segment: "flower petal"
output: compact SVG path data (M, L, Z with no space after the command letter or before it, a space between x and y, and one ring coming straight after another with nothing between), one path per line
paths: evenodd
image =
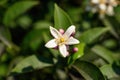
M67 47L64 45L60 45L59 48L59 50L63 57L65 57L69 55L68 50L67 52Z
M99 3L99 0L91 0L92 3L97 4Z
M107 7L105 4L100 4L99 7L101 10L105 11Z
M68 39L72 33L75 32L75 26L73 25L69 27L66 31L63 36L67 37Z
M53 37L55 38L59 38L61 36L60 32L56 29L50 26L50 31Z
M70 37L66 43L67 45L71 45L80 43L79 40L76 39L72 37Z
M45 44L45 47L49 48L53 48L57 46L57 45L56 41L55 43L56 39L53 39L49 41Z
M115 14L114 13L113 6L108 6L106 12L107 14L111 16Z

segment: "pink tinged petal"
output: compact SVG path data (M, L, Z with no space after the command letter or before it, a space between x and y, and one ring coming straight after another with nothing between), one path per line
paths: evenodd
M49 41L45 44L45 47L50 48L55 48L57 46L56 39L53 39Z
M69 27L66 31L63 36L67 37L68 39L70 37L73 32L75 32L75 26L73 25Z
M59 38L61 36L60 32L56 29L50 26L50 31L53 37L55 38Z
M67 57L69 54L68 50L67 52L67 47L64 45L60 45L59 48L59 50L63 57Z
M79 40L76 39L72 37L70 37L66 43L68 45L79 44L80 43Z

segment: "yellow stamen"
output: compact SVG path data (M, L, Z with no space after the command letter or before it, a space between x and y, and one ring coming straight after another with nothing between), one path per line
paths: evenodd
M65 42L65 39L64 38L60 38L60 43Z

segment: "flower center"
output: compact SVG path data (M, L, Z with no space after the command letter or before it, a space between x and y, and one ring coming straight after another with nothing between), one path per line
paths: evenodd
M56 39L57 44L60 45L65 44L65 40L66 42L65 38L61 37L62 38Z
M66 42L65 41L65 39L64 38L60 38L60 43Z

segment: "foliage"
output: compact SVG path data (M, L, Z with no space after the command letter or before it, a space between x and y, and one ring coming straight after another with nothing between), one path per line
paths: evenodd
M115 15L111 16L104 15L104 18L99 18L99 13L93 13L85 9L88 4L90 0L64 0L56 1L50 0L46 1L42 0L5 0L1 0L0 3L0 80L49 80L47 79L56 80L120 80L120 26L119 28L120 22L120 6L114 7ZM74 45L69 47L70 55L65 58L62 57L57 49L49 49L45 47L45 43L49 41L52 38L49 31L49 26L52 26L59 30L62 29L66 30L70 25L75 25L76 29L75 38L79 40L81 44ZM78 48L78 51L76 52L73 51L74 46Z

